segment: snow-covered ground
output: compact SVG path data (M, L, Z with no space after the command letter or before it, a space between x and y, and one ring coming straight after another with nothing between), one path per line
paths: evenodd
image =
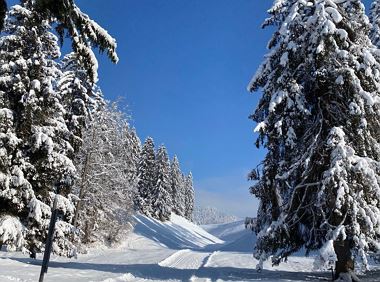
M139 215L135 217L136 225L135 229L120 247L113 249L98 250L92 249L87 255L80 255L78 259L66 259L53 257L45 281L61 282L66 281L96 281L113 282L136 281L268 281L327 281L332 276L328 273L318 272L313 270L313 259L300 256L291 257L288 262L272 268L270 262L264 264L265 270L260 273L255 272L256 261L252 256L251 251L255 238L251 231L245 230L242 222L199 227L176 215L172 215L171 221L164 223ZM41 261L41 255L37 260L31 259L20 253L14 253L0 252L0 281L38 281ZM378 273L371 273L365 281L380 281L376 279Z

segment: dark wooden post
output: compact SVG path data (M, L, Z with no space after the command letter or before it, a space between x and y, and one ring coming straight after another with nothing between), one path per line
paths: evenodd
M57 204L59 191L58 190L55 196L53 205L51 218L49 227L48 234L45 246L44 255L40 273L39 282L43 282L44 278L44 274L47 273L48 269L48 265L49 263L53 240L55 226L57 219L58 215Z

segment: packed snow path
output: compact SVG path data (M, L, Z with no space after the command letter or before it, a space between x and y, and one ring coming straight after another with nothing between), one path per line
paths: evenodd
M193 251L188 249L184 249L186 250L182 250L178 251L165 259L159 263L160 266L165 267L183 269L198 269L206 264L207 260L210 256L211 255L210 253Z
M124 244L116 249L92 250L87 255L80 255L77 260L53 257L45 281L61 282L66 281L74 282L87 281L121 282L126 281L221 281L328 281L331 276L327 273L313 272L313 258L291 257L288 263L284 263L277 267L272 268L269 262L265 264L265 270L259 274L255 270L257 261L253 259L250 249L253 243L254 238L251 232L244 230L244 226L238 223L226 224L221 229L219 225L206 227L210 234L202 228L174 215L171 222L163 223L141 216L136 216L137 225ZM41 255L37 260L31 259L27 256L19 253L0 252L0 281L38 281L41 262ZM378 273L374 272L362 281L380 281ZM220 239L213 235L220 235Z

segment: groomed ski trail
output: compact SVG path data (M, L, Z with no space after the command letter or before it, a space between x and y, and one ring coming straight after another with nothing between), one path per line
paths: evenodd
M161 265L160 266L172 268L183 269L198 269L204 266L207 262L209 257L210 257L211 253L205 252L195 251L188 249L183 249L185 250L180 250L171 255L157 264Z

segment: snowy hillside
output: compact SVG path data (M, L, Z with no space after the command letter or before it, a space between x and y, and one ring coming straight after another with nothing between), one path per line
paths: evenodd
M213 244L221 244L225 242L207 232L200 227L177 215L173 214L171 216L171 220L164 223L148 217L140 215L135 216L136 225L135 228L134 233L148 240L151 240L160 246L172 249L184 249L188 248L195 249L200 249Z
M138 214L135 218L135 229L128 237L120 247L114 249L98 250L91 250L85 255L80 255L78 259L68 259L53 257L45 282L52 281L56 282L71 281L75 282L88 281L120 282L129 281L255 281L259 280L272 281L328 281L329 273L317 272L313 271L313 258L299 257L291 257L288 262L272 268L269 261L264 264L265 268L262 273L258 273L254 270L258 260L253 259L251 251L255 238L251 231L245 229L242 221L225 224L204 226L203 228L194 224L179 216L172 215L171 220L164 223ZM37 281L40 269L41 255L35 260L31 259L26 255L19 253L0 252L0 281ZM369 281L377 281L373 276Z

